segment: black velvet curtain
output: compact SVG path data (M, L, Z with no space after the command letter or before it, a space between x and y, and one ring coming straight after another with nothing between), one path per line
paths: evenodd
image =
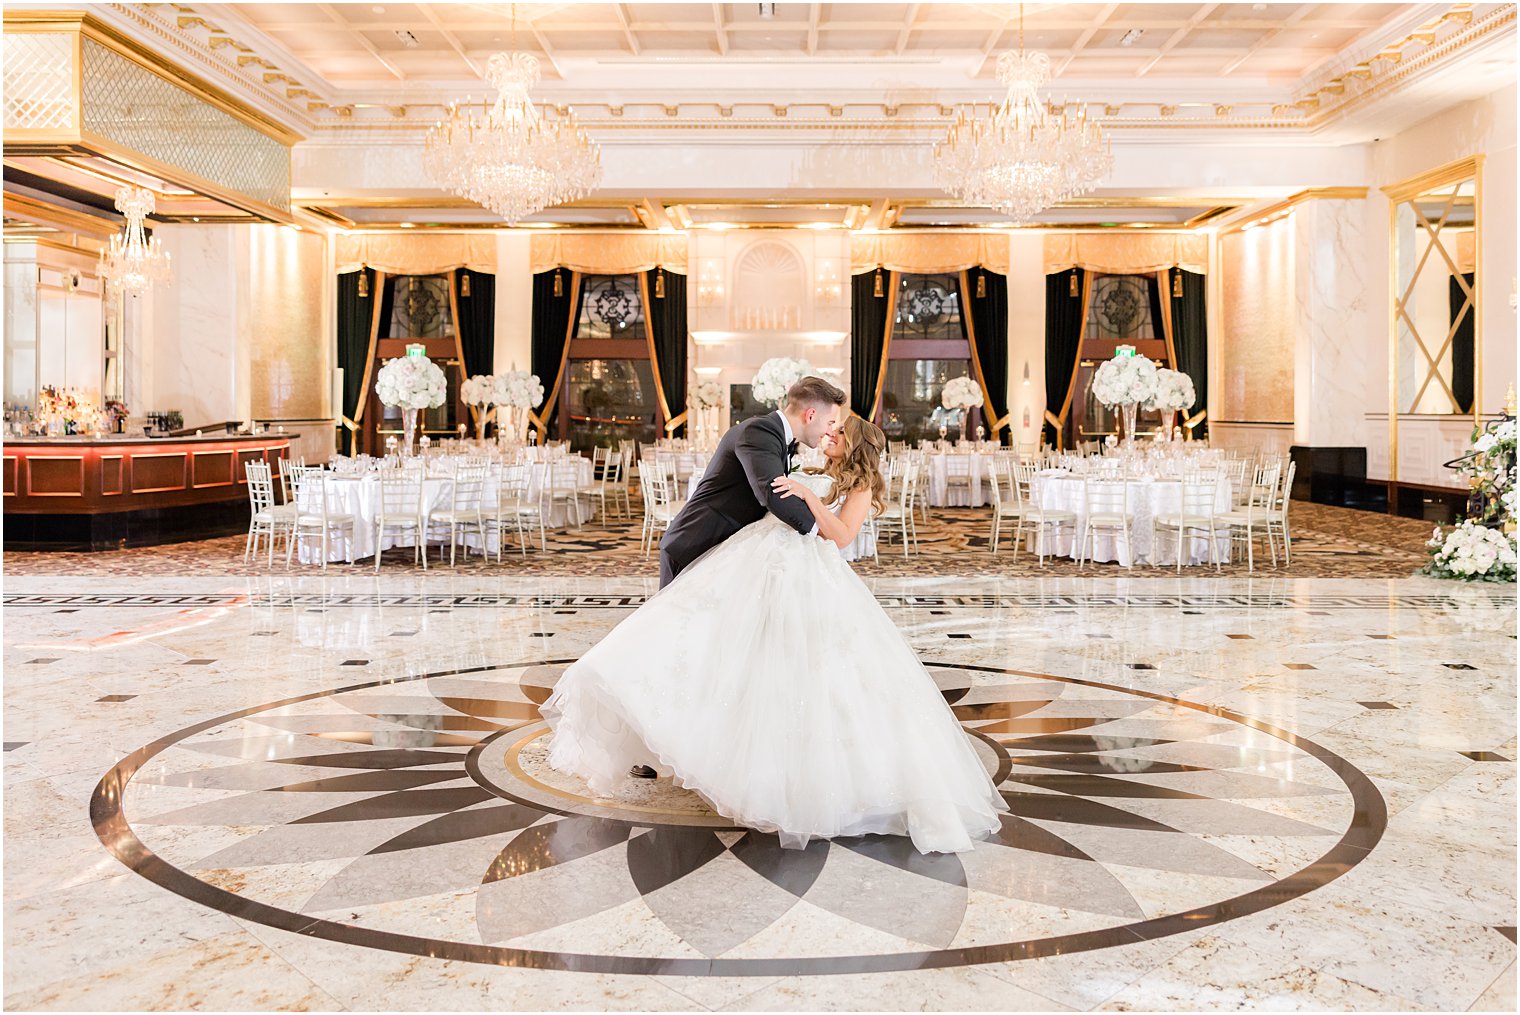
M879 272L873 271L852 276L851 381L851 411L864 418L870 419L885 346L889 297L894 281L891 273L884 270L879 273L883 296L874 296Z
M1051 415L1059 416L1077 364L1082 337L1084 280L1082 269L1074 268L1046 276L1046 336L1045 351L1046 409ZM1042 429L1048 443L1055 444L1062 439L1060 433L1047 420Z
M1153 328L1153 338L1158 339L1165 339L1164 321L1161 298L1161 286L1156 273L1149 273L1147 281L1147 290L1150 316ZM1174 369L1181 369L1174 363L1169 365Z
M1181 278L1181 296L1169 295L1173 332L1173 345L1177 360L1176 369L1188 375L1193 383L1197 397L1193 407L1180 414L1184 418L1191 417L1208 406L1208 358L1205 275L1174 267L1173 273ZM1192 431L1194 437L1200 438L1206 435L1208 419Z
M571 304L572 296L579 291L574 271L559 268L534 275L531 329L532 351L531 371L539 377L545 389L545 404L555 398L555 385L565 349L570 322L580 308ZM545 429L552 431L550 418L543 418ZM542 405L535 410L542 413ZM559 280L556 294L556 276Z
M1452 369L1452 390L1456 400L1458 411L1462 413L1472 412L1474 397L1474 369L1475 307L1468 307L1453 335L1451 359ZM1468 297L1454 276L1449 281L1449 296L1450 318L1455 321ZM1462 276L1470 290L1475 284L1475 273L1466 273Z
M455 303L458 314L457 327L464 377L494 373L494 275L466 269L454 271ZM467 278L469 293L465 292Z
M351 455L354 445L354 433L342 420L354 421L362 396L363 377L369 350L369 341L374 305L375 273L368 268L337 275L337 364L343 371L343 384L340 426L340 442L344 452ZM361 276L365 276L365 297L359 296Z
M1007 332L1008 312L1007 277L980 267L974 267L966 271L967 291L962 294L962 305L966 309L975 337L975 352L990 402L991 418L986 421L988 436L1001 441L1013 432L1011 426L995 432L993 426L1008 414L1008 353ZM965 330L965 315L961 326Z
M687 389L687 276L657 268L646 273L645 290L649 295L649 305L645 309L645 317L650 330L660 383L673 421L686 413ZM659 298L658 278L664 275L664 298Z

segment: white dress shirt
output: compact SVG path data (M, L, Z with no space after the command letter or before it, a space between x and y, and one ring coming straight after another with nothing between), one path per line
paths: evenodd
M784 453L785 464L789 474L792 465L790 453L790 445L796 439L789 421L783 410L775 410L782 423L787 450ZM808 534L815 537L818 533L818 525L816 521Z

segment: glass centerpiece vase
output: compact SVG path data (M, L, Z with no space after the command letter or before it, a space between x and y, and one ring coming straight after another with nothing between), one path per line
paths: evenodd
M1126 443L1133 443L1137 438L1136 430L1137 424L1138 402L1125 402L1120 405L1122 421L1123 436Z
M415 441L417 430L420 410L415 408L403 407L402 412L403 435L402 452L403 457L412 457L415 453Z

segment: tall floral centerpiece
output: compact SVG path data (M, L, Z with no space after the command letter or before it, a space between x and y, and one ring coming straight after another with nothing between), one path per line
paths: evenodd
M1447 533L1437 526L1428 545L1432 557L1422 573L1437 577L1474 581L1513 582L1517 576L1515 522L1517 491L1516 473L1517 447L1513 387L1503 418L1474 428L1471 450L1456 463L1457 472L1467 477L1470 489L1466 517Z
M806 359L796 359L785 357L777 357L764 361L751 382L751 396L761 403L779 407L784 400L788 389L804 376L814 375L818 373Z
M941 391L941 404L944 408L957 411L959 420L964 421L968 411L983 404L983 398L980 386L968 376L962 375L946 382ZM961 428L963 437L965 428L962 421Z
M1156 370L1156 391L1145 404L1146 408L1160 411L1163 421L1163 433L1168 440L1174 431L1176 414L1189 408L1196 402L1196 391L1190 377L1183 372L1164 368Z
M477 443L483 438L485 421L482 416L486 407L491 403L494 389L494 377L490 375L476 375L467 379L461 386L461 396L464 402L476 410L474 414Z
M424 345L414 344L407 347L405 356L387 362L377 373L375 390L383 405L400 408L402 412L404 436L403 454L412 455L419 410L441 406L446 398L447 382L443 370L426 356Z
M710 443L717 435L719 414L725 397L725 387L715 380L704 380L697 383L691 390L691 404L696 416L695 436L699 444L704 446Z
M1113 358L1100 365L1094 374L1090 390L1097 401L1106 406L1119 407L1122 413L1124 434L1127 440L1134 441L1138 406L1154 397L1157 386L1157 367L1150 359L1137 355L1134 346L1120 346Z
M497 407L496 412L498 436L504 435L511 443L521 443L527 425L529 410L544 401L545 389L538 376L525 371L514 369L494 376L492 398Z

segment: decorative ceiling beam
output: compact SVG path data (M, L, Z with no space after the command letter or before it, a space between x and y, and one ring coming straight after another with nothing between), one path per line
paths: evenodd
M895 48L896 55L902 55L913 32L921 5L916 3L908 5L904 22L898 36Z
M820 24L821 4L813 3L810 7L808 35L807 40L807 55L812 56L816 54Z
M1137 70L1136 77L1143 77L1192 31L1196 26L1215 11L1220 5L1216 3L1202 5L1187 24L1175 30L1162 45L1153 57Z
M613 3L613 7L621 24L628 47L632 55L639 56L641 51L640 45L632 27L627 12L625 4L621 3Z
M1287 28L1295 25L1315 9L1316 4L1302 4L1276 28L1268 31L1237 58L1224 66L1219 73L1222 77L1232 73L1279 35Z
M449 28L444 25L438 17L431 4L421 4L421 8L428 19L432 23L452 49L458 54L472 72L484 78L484 72L469 55L458 39Z
M536 24L529 22L529 28L537 44L541 49L545 63L547 63L557 77L563 80L565 76L563 70L556 60L553 49Z
M1085 46L1098 31L1103 28L1108 19L1120 5L1116 3L1106 4L1098 13L1090 24L1085 28L1063 60L1053 69L1052 77L1059 77L1078 54L1082 52Z
M331 17L334 21L346 27L352 37L366 50L391 74L399 80L406 80L406 75L380 52L366 37L338 13L330 3L321 3L316 6Z

